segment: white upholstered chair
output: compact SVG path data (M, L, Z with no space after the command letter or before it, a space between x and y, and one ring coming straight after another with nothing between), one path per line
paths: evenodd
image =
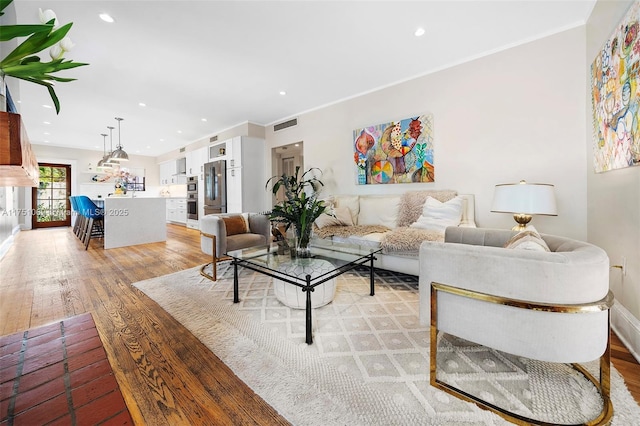
M204 276L214 281L217 281L217 261L224 259L227 252L240 249L268 244L271 240L271 225L267 215L256 213L226 213L206 215L200 219L201 249L204 253L212 255L212 262L202 266L200 272ZM212 274L207 274L204 269L211 263L212 267ZM243 220L246 228L242 229L241 220Z
M559 363L569 363L595 384L602 396L604 403L599 417L589 424L602 424L612 417L613 409L610 399L610 332L609 309L613 301L609 288L609 259L604 250L588 243L557 236L542 235L551 252L503 248L505 244L515 235L515 231L480 228L460 228L450 227L446 229L445 242L424 242L420 250L420 323L431 325L431 385L475 403L517 423L522 420L505 410L496 410L480 399L463 393L458 389L437 379L437 332L448 333L472 342L508 353L536 360ZM578 364L600 359L600 376L599 383ZM534 423L536 419L526 419Z

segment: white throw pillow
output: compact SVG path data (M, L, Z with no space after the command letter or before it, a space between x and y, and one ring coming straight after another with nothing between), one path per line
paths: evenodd
M545 252L551 251L545 241L533 226L528 226L526 229L513 236L504 246L504 248L511 249L518 249Z
M381 225L393 229L396 227L397 218L400 200L400 195L386 196L379 196L374 195L370 196L361 196L359 206L358 225Z
M463 201L462 197L457 196L447 202L443 203L432 197L428 196L425 202L422 215L410 227L444 232L447 226L459 226L462 216Z
M352 226L353 224L351 213L348 207L336 207L330 211L333 215L327 213L323 213L316 219L315 224L320 228L327 226Z
M359 212L359 195L334 195L334 207L345 207L349 209L352 219L352 224L356 226Z

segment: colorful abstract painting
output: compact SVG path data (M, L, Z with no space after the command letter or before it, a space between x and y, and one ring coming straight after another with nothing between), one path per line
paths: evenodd
M636 1L632 5L624 18L596 57L591 67L593 116L594 124L594 170L600 172L632 166L640 164L640 130L638 121L640 101L640 39L639 34L640 2Z
M357 171L357 184L383 184L429 182L434 182L433 118L430 113L418 116L353 130L354 159Z

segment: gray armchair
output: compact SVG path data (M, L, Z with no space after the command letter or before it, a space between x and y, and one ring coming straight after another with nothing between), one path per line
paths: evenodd
M217 281L217 261L227 259L226 253L230 251L267 244L271 241L271 225L267 216L263 214L251 213L225 213L207 215L200 219L201 249L204 253L212 255L212 262L202 266L200 271L202 275L213 281ZM210 263L212 267L212 275L206 274L205 269Z
M614 299L609 289L609 260L605 251L591 244L559 236L541 235L551 251L547 252L503 248L516 232L497 229L447 227L444 242L424 242L420 249L420 322L431 325L431 340L430 381L433 386L494 411L512 421L523 420L512 413L463 392L437 378L438 332L444 332L478 344L523 357L547 362L570 364L594 383L603 400L602 413L591 424L607 423L613 412L610 396L610 342L609 311ZM600 379L599 384L579 363L600 359ZM537 420L526 419L537 425Z

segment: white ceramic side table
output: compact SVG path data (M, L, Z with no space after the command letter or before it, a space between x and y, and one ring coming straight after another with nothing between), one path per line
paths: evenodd
M335 271L335 266L326 260L313 258L305 259L304 258L281 264L277 270L291 277L297 277L298 282L302 285L306 285L306 276L318 277L323 274ZM277 279L273 279L275 297L285 305L295 309L306 309L306 296L301 287ZM331 302L335 296L336 286L336 279L334 278L316 286L311 293L311 307L315 308L323 306Z

